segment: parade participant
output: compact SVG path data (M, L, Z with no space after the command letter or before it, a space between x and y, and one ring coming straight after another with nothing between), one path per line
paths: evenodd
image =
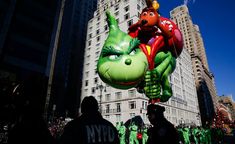
M195 144L199 144L199 133L200 135L198 127L195 127L192 132L193 138L195 142Z
M184 144L190 144L190 129L188 127L184 127L182 130L184 140Z
M123 123L122 121L120 124L120 125L118 133L119 133L120 144L126 144L125 135L126 137L126 128L124 124Z
M153 127L148 130L148 139L147 144L157 144L155 143L162 144L178 144L179 142L178 134L176 129L175 129L174 125L169 122L164 116L163 112L165 111L165 108L161 106L153 104L149 104L147 108L147 112L148 118Z
M142 134L142 144L146 144L148 139L147 130L147 128L145 127Z
M129 144L139 144L139 142L137 138L138 128L138 126L134 123L132 123L129 128L130 132L129 140Z
M98 103L96 99L92 96L90 96L84 98L81 105L81 109L82 115L79 117L73 120L67 124L64 130L64 132L61 138L61 144L85 144L89 143L98 144L117 144L119 143L118 134L116 128L108 121L104 119L103 118L98 110Z

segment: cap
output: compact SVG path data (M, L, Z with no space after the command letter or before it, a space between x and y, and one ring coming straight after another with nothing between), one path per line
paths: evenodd
M165 112L165 107L159 105L151 104L149 106L148 104L147 110L147 114L153 113L158 114L163 114L164 110Z
M92 96L87 96L89 97L85 97L82 102L81 105L81 111L82 113L86 113L98 111L98 103L96 99Z

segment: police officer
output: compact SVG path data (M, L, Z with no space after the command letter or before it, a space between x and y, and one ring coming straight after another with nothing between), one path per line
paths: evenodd
M67 124L64 130L64 132L61 138L61 144L113 144L119 144L118 134L116 128L108 121L102 118L102 117L98 110L98 103L96 99L92 96L90 96L84 98L81 105L81 109L82 115L79 117L73 120Z
M177 130L175 129L174 125L169 122L164 116L163 112L165 111L165 108L159 105L151 104L147 106L147 112L148 118L153 127L149 128L148 133L148 139L147 144L178 144L179 142Z

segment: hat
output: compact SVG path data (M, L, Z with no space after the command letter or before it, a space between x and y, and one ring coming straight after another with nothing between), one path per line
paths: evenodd
M81 112L84 113L94 112L98 111L98 103L96 99L92 96L87 96L89 97L85 97L82 102L81 105Z
M159 105L151 104L147 106L147 114L153 113L158 114L163 114L164 110L165 112L165 107Z

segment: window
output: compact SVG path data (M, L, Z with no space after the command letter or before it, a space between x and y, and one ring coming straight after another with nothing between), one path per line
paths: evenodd
M145 103L145 109L147 109L147 105L148 105L146 101Z
M92 87L92 94L96 93L95 92L95 87Z
M99 56L99 52L101 51L98 51L94 54L96 54L96 58L100 57Z
M117 112L121 112L121 103L116 103Z
M122 93L121 92L117 92L116 91L115 96L117 100L121 99Z
M125 12L128 12L129 10L129 6L127 6L124 8Z
M90 41L92 40L88 41L88 46L90 46L92 41Z
M128 90L128 93L129 97L135 97L136 96L136 92L135 89L131 89L133 90Z
M97 84L98 82L98 77L94 78L94 84Z
M110 104L106 104L106 113L110 113Z
M130 101L129 104L129 108L132 109L136 109L136 101Z
M107 29L108 31L108 26L106 24L104 28L106 32Z
M98 72L96 68L94 71L95 75L99 73Z
M86 71L85 74L85 78L89 77L89 71Z
M90 28L89 26L89 31L93 30L92 29L92 25Z
M97 38L97 42L99 42L100 38L100 36L97 36L96 40Z
M92 33L90 33L89 36L89 38L92 38Z
M110 94L106 94L105 97L105 101L110 101Z
M129 27L133 24L133 20L132 19L127 22L128 27Z
M114 6L115 10L115 11L119 9L119 5L118 4Z
M137 10L140 10L140 6L141 5L137 4Z
M115 16L118 16L119 12L118 10L116 13L115 11Z
M87 55L86 58L87 61L91 60L90 59L90 55Z
M172 108L172 114L175 115L176 115L176 109Z
M98 30L100 29L96 30L96 34L99 34L100 31Z
M88 86L88 80L85 80L85 86Z
M128 13L124 15L124 19L126 20L129 19L130 15L129 17L129 13Z

